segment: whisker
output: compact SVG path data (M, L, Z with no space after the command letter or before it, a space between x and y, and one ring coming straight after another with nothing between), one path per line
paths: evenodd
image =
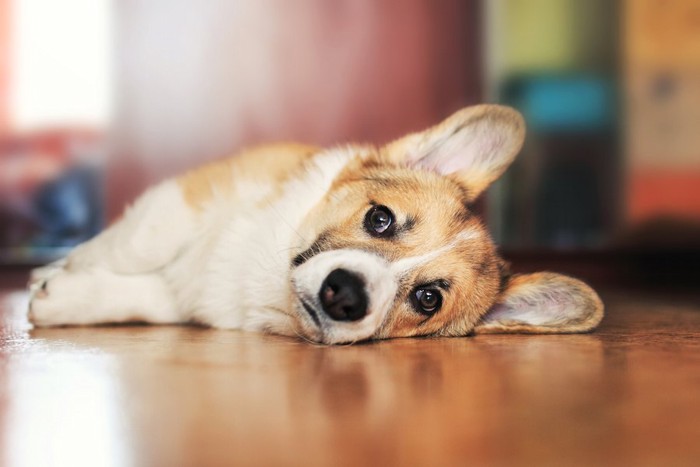
M302 340L317 347L325 347L325 344L310 340L310 339L303 335L295 328L294 331L297 336Z

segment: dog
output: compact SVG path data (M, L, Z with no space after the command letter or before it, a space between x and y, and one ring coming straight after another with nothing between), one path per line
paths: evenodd
M65 259L33 271L30 282L29 320L37 327L132 322L161 324L198 323L216 328L245 330L300 337L317 343L334 344L412 336L464 336L482 333L576 333L594 330L605 312L600 298L586 283L551 272L511 275L472 204L508 168L520 150L526 133L522 116L512 108L495 105L480 105L464 108L432 128L400 138L384 146L349 145L323 149L297 144L264 145L163 182L145 192L117 221L99 235L75 248Z

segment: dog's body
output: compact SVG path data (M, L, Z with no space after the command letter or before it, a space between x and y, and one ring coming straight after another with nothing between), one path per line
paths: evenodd
M508 167L520 148L525 133L521 117L511 109L495 106L478 106L462 110L434 128L403 138L384 147L348 146L325 150L299 145L265 146L162 183L146 192L123 217L97 237L75 249L66 260L34 272L29 317L38 326L90 324L135 321L174 323L198 322L216 327L298 335L317 342L339 343L378 338L423 335L465 335L475 332L583 332L593 329L602 317L604 307L595 293L580 281L548 272L510 277L484 227L470 210L471 202Z

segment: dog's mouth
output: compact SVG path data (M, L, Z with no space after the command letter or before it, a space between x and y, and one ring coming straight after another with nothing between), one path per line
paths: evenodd
M308 314L319 329L321 328L321 323L319 318L318 311L302 296L297 296L304 309Z
M293 291L294 297L298 303L296 307L299 321L299 329L298 334L305 339L320 343L324 342L325 336L324 328L320 314L320 310L314 304L313 300L306 294L294 287Z

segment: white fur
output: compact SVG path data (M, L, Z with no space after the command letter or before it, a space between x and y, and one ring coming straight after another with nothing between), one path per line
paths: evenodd
M388 263L382 258L374 254L358 250L339 249L318 254L293 271L292 281L299 314L307 315L305 325L316 331L322 341L328 343L350 342L369 338L380 326L388 314L397 289L397 283ZM330 319L322 311L317 295L325 278L335 269L344 269L355 273L363 279L369 300L367 315L358 321L337 322ZM321 326L316 326L298 301L298 297L304 297L316 310Z
M163 271L175 294L182 311L190 319L223 328L272 331L291 335L295 330L288 306L290 297L289 274L291 251L308 242L298 234L298 227L310 209L320 201L329 189L332 181L353 154L349 151L337 150L318 156L302 177L289 182L284 186L283 193L275 201L262 206L252 203L237 207L235 216L224 213L232 211L225 199L210 207L208 228L199 235L196 243ZM265 187L238 185L243 199L249 199Z
M121 275L102 269L94 269L80 272L63 271L53 276L46 286L46 297L33 299L30 311L30 318L35 325L90 324L108 322L144 321L154 323L175 323L180 321L171 291L159 275L154 274L132 275Z
M187 206L182 193L176 182L171 180L160 184L149 190L137 200L135 204L124 213L122 219L93 239L77 247L68 257L69 267L78 268L102 267L117 273L130 274L151 272L161 267L173 259L193 236L198 224L195 212Z
M403 275L419 266L437 258L447 252L453 249L462 242L478 238L480 234L478 231L467 230L462 232L455 237L447 244L437 249L418 256L403 258L395 262L391 266L391 270L392 274L399 278Z
M327 192L333 179L355 153L348 150L336 150L317 156L303 177L290 181L275 202L259 207L260 203L274 186L242 181L234 185L236 191L233 195L218 194L203 213L198 213L186 204L180 189L174 181L165 182L146 192L120 220L97 237L75 249L66 261L37 272L33 281L30 317L36 325L85 324L139 320L154 322L199 322L217 327L272 331L290 335L295 329L288 308L290 251L307 242L295 232L304 216ZM249 201L232 211L231 196Z

